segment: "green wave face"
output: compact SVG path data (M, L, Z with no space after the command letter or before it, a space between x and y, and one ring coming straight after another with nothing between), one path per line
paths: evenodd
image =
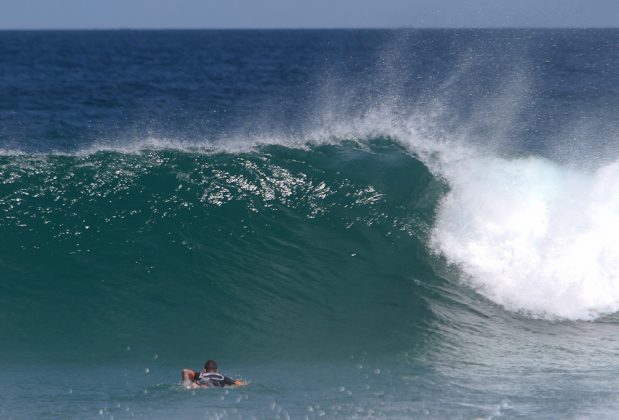
M365 149L356 145L318 146L303 150L269 146L254 152L209 154L175 150L147 150L140 153L98 152L86 155L0 156L0 271L4 278L0 300L0 326L9 345L0 347L3 358L92 360L127 358L126 348L133 348L132 357L159 354L186 361L207 349L229 357L338 357L352 351L398 351L419 340L431 318L426 287L438 281L426 245L438 200L446 188L418 161L389 140L380 140Z

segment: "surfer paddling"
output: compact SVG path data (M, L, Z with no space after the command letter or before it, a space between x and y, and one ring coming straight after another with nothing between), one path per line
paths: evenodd
M182 377L183 385L187 388L208 388L230 386L242 386L247 384L247 382L240 380L234 380L219 373L216 361L212 360L208 360L204 365L204 368L200 373L190 369L182 369Z

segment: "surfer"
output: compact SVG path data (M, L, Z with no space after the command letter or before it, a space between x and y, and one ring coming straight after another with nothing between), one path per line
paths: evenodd
M183 385L187 388L206 388L230 386L239 386L246 385L246 382L241 380L234 380L219 373L216 361L212 360L208 360L204 365L204 369L200 372L197 372L191 369L182 369L182 377Z

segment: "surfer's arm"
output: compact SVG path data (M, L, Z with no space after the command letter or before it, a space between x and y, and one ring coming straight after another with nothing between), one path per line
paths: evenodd
M242 386L247 384L247 382L240 380L235 380L224 376L224 378L223 382L224 386Z

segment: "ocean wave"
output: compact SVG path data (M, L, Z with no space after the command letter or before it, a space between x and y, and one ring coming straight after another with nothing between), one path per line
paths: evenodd
M39 155L10 150L2 159L4 192L0 205L6 210L2 225L27 225L19 210L35 221L55 213L54 204L88 202L96 207L103 205L91 197L105 197L118 205L126 196L139 203L133 213L156 212L142 223L152 224L158 213L167 217L201 206L219 206L240 202L251 212L282 206L312 218L339 210L359 208L363 216L348 216L346 220L361 220L370 225L382 217L395 226L425 240L427 248L461 269L460 280L504 308L531 316L554 319L594 319L619 310L619 245L614 238L619 234L619 210L612 186L618 179L616 162L590 172L538 157L501 157L492 155L416 123L397 121L377 112L372 118L336 125L294 141L275 136L229 139L225 142L188 142L151 138L119 145L99 144L76 152ZM447 183L442 196L436 192L430 202L423 196L408 197L405 203L384 192L401 190L424 191L428 181L407 177L394 162L409 160L423 163L438 184ZM335 168L355 160L363 163L342 178ZM49 206L35 204L32 197L48 196ZM103 224L114 218L131 218L117 213L98 221ZM422 217L415 213L420 199L425 210ZM49 223L63 232L65 222ZM157 187L158 181L171 187L167 190ZM377 176L371 167L390 175ZM74 214L88 213L75 207ZM27 178L29 183L15 187ZM364 179L359 185L353 179ZM68 211L65 205L58 212Z

